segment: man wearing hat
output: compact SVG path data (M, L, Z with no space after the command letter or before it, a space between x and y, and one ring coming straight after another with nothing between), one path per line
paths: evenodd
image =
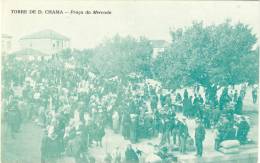
M71 147L72 154L75 160L75 163L84 162L85 162L86 158L85 159L84 149L83 145L84 146L82 138L82 134L81 136L82 132L81 131L77 131L76 133L76 137L70 141L72 142L69 143L70 149Z
M236 136L240 143L241 144L245 144L247 141L247 136L250 129L249 123L247 122L245 117L243 116L242 115L241 120L238 125L238 128Z
M203 142L205 138L205 130L201 122L198 119L196 120L197 126L195 130L195 141L197 153L196 155L198 156L202 156L203 148Z
M179 133L180 151L181 153L185 153L186 151L186 142L189 134L188 129L188 127L186 123L186 119L184 116L182 119L182 122L179 123Z
M48 131L46 128L43 132L43 135L41 143L41 163L43 163L48 162L49 154L50 151L47 149L49 149L50 139L48 136Z

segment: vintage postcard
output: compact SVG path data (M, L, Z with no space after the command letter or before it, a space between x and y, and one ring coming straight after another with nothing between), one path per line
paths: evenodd
M1 163L220 163L258 163L258 122L259 56L260 18L259 1L108 1L86 1L58 0L48 1L40 0L34 1L2 0L1 23Z

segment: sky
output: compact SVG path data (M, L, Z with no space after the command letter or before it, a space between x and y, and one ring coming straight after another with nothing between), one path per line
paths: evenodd
M19 49L19 45L18 41L22 36L46 29L51 29L68 37L71 39L71 47L79 49L90 48L94 47L100 43L106 38L110 38L117 34L124 36L129 35L135 37L145 36L149 39L154 40L161 39L169 41L172 40L168 31L191 25L193 21L203 21L205 25L216 24L222 23L227 19L231 19L233 23L241 22L249 25L259 39L260 33L259 31L260 27L259 21L260 19L259 2L255 1L217 1L213 2L199 1L188 1L184 2L178 1L112 1L63 1L59 0L49 1L12 1L2 0L2 33L13 36L13 49ZM11 14L11 9L23 9L28 10L32 9L41 10L59 10L68 11L72 10L79 11L91 10L111 11L112 15L72 15L68 14L62 15L19 15Z

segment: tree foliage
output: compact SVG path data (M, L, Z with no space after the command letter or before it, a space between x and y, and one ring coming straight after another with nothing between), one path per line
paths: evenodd
M137 39L130 37L121 37L117 35L110 39L105 41L94 49L94 55L90 61L93 67L95 67L102 75L107 76L118 76L123 78L131 72L140 73L145 76L150 76L151 72L150 71L150 64L152 49L150 43L147 39L143 38Z
M244 82L254 83L258 81L258 64L259 66L258 58L259 52L256 50L252 50L256 42L256 36L252 34L251 28L247 25L240 23L232 25L231 21L228 20L218 25L214 25L204 26L202 22L194 22L191 27L184 28L180 28L175 31L171 31L172 43L170 47L155 61L154 66L156 77L166 85L172 87L177 87L181 85L190 85L195 83L199 83L204 86L207 86L213 83L221 85L236 84Z

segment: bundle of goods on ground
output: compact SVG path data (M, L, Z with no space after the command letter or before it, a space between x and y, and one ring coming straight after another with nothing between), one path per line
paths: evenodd
M225 154L236 154L240 152L239 148L240 146L240 144L238 140L226 140L224 141L220 144L220 146L219 151Z

